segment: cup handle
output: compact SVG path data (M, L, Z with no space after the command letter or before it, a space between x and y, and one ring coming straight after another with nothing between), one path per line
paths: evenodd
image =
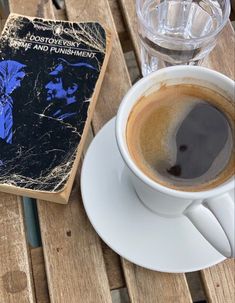
M226 257L235 257L235 251L234 244L235 240L234 229L234 203L229 193L226 193L217 197L211 198L206 199L202 204L193 204L186 209L184 213L199 231L208 241L217 250Z

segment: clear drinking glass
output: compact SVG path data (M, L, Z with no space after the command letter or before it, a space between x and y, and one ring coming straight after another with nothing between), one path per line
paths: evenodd
M201 61L214 47L216 43L216 39L228 20L230 12L230 0L136 0L136 5L138 25L138 31L140 40L142 71L143 76L163 67L182 64L191 65L198 65Z

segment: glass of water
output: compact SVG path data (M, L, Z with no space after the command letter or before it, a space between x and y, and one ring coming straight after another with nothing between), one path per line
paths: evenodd
M178 65L182 64L189 65L198 65L207 54L214 48L218 36L228 20L230 12L230 0L136 0L136 5L138 25L138 30L140 41L142 70L143 77L151 72L167 66Z

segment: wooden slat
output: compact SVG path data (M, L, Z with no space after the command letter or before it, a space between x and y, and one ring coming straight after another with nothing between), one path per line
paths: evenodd
M24 226L22 200L17 196L1 193L0 194L0 303L13 303L17 302L24 303L31 303L35 302L34 290L32 276L30 259L26 239L26 231Z
M229 259L224 262L217 265L211 268L206 269L201 272L202 278L204 282L206 295L209 303L234 303L235 301L235 263L234 259Z
M93 119L93 124L95 132L96 132L102 127L104 123L111 119L116 113L119 105L124 95L130 87L130 81L128 73L117 32L114 23L109 4L107 0L101 0L95 3L91 0L82 0L78 1L74 0L65 0L68 18L72 21L75 20L83 21L88 20L98 20L108 27L112 29L113 35L114 37L112 53L108 65L105 75L100 94Z
M21 303L30 302L35 302L34 290L32 276L31 264L28 251L28 247L26 239L26 232L24 224L24 216L23 212L22 199L16 196L0 193L0 303L23 302ZM5 22L5 20L0 19L0 33Z
M42 247L38 247L38 248L31 249L32 268L33 270L33 277L35 288L36 303L50 303L49 295L48 291L47 280L45 271L45 267Z
M183 274L171 274L163 273L147 270L141 267L135 265L123 259L124 270L128 288L130 298L132 303L169 303L185 303L192 302L192 300L188 287L185 275Z
M53 9L52 2L49 0L9 0L9 4L10 12L18 13L19 14L24 14L28 16L47 17L49 18Z
M98 303L111 303L111 298L100 243L98 237L92 228L84 212L77 180L73 189L68 205L55 205L51 203L43 201L38 201L38 206L45 260L51 302L65 302L78 303L93 302L93 300Z
M121 288L125 286L125 282L122 270L121 265L120 257L113 251L103 242L101 241L104 259L105 264L108 278L109 282L109 286L111 290L117 289ZM123 39L123 42L128 37L124 27L124 22L122 18L121 12L118 5L117 0L109 0L110 7L114 20L117 32L120 40ZM86 141L84 148L84 154L92 141L93 134L90 128ZM122 60L122 53L115 55ZM112 51L116 52L116 47L114 46ZM114 41L119 45L119 42ZM125 81L129 82L129 79ZM102 98L102 93L100 97ZM125 75L124 78L125 80Z
M76 178L68 206L61 207L42 201L38 201L38 210L43 243L47 275L51 302L90 302L94 301L98 303L111 303L111 297L108 282L99 239L90 224L84 212L81 201L80 191L78 186L79 180Z
M217 44L214 49L204 61L202 66L205 66L220 72L224 74L233 79L235 79L235 55L234 51L235 47L235 38L234 31L230 22L229 22L224 29L218 40Z
M95 133L100 129L107 120L114 115L123 96L131 84L127 71L124 58L121 49L120 44L117 38L117 34L107 1L101 0L93 6L92 1L85 1L67 0L66 3L68 17L72 20L79 20L81 15L83 19L97 20L112 28L115 36L112 55L111 56L108 68L97 105L93 122ZM168 279L163 279L162 284L162 291L158 295L155 290L155 289L164 274L150 271L131 264L127 261L123 261L123 267L130 296L133 303L143 302L147 303L160 302L167 302L168 297L167 293L171 292L176 298L180 298L178 302L191 302L191 298L188 289L184 275L169 275ZM141 285L141 292L149 294L146 298L141 295L138 285ZM177 291L173 286L175 285L180 285ZM148 277L151 277L151 283L150 285ZM157 297L159 301L155 301Z

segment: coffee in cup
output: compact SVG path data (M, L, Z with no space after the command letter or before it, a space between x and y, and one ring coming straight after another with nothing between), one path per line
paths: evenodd
M234 140L235 104L234 100L235 82L224 75L212 70L203 67L193 66L174 66L159 70L138 81L129 91L123 99L117 114L115 131L118 148L127 168L132 186L140 202L156 215L171 218L182 216L187 218L210 244L222 254L227 257L235 257L234 228L234 219L235 207L233 194L235 186L234 171Z
M223 183L233 176L235 168L235 139L234 135L235 113L234 103L224 96L208 88L202 86L189 84L178 84L176 85L164 85L159 89L149 95L141 97L139 101L134 106L129 116L126 129L126 139L130 155L136 164L142 172L156 182L173 189L185 191L201 191L211 189Z

